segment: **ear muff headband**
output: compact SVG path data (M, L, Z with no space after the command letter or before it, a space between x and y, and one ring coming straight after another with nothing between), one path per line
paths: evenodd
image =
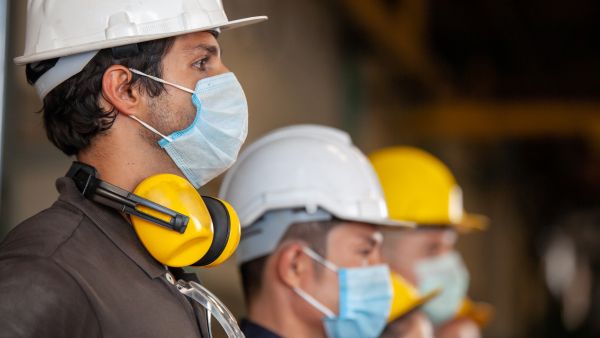
M213 226L214 236L213 241L207 253L196 263L192 265L196 266L205 266L209 265L218 259L224 251L230 237L231 221L229 213L224 203L217 199L206 196L201 196L206 206L213 221Z
M74 161L66 176L72 178L80 192L85 197L101 204L118 210L130 215L133 215L180 233L184 233L187 227L190 217L136 195L116 186L112 185L97 178L95 168L86 164ZM151 215L138 209L141 205L142 206L168 216L169 222Z

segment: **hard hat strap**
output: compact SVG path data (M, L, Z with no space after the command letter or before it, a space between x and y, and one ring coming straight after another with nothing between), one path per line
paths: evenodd
M310 213L303 208L296 208L292 209L288 209L272 210L266 213L257 221L243 230L242 236L237 254L238 260L238 264L242 264L272 253L279 244L285 233L292 224L311 222L327 222L333 220L333 216L323 209L319 209L314 212Z
M59 85L71 77L82 71L83 69L92 59L98 52L97 49L96 51L86 52L69 56L61 57L54 66L46 71L34 84L38 96L42 99L51 91Z

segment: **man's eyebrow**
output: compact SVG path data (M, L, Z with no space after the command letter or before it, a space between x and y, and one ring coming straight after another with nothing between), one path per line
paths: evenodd
M188 48L184 49L187 51L191 52L199 50L202 50L207 52L211 55L219 55L220 50L218 46L218 45L202 43L195 46Z
M366 243L370 246L372 247L376 247L379 243L380 245L380 240L374 236L372 235L363 235L365 236L361 236L361 242Z

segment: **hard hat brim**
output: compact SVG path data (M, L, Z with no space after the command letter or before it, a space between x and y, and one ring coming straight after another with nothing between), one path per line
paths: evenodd
M401 320L414 313L418 311L426 304L441 293L443 289L436 289L418 298L403 312L391 321L392 322L396 320Z
M454 223L442 223L438 222L434 223L416 223L416 228L421 229L433 228L436 229L454 229L461 233L468 233L480 231L484 231L488 228L490 221L488 217L484 215L467 213L465 212L460 222Z
M460 223L452 224L453 228L454 227L460 232L466 233L476 231L483 231L487 229L489 225L490 221L488 217L480 214L475 214L465 213Z
M423 306L436 297L442 292L442 289L436 289L432 291L421 297L415 301L407 312L400 316L401 317L407 314L412 313L421 309Z
M408 228L412 229L416 227L416 223L415 222L395 220L391 219L375 219L371 218L349 217L332 213L335 217L343 221L371 224L371 225L382 226L392 228Z
M255 16L226 22L221 24L206 26L185 30L157 34L132 36L90 43L72 47L61 48L39 53L21 56L14 58L15 64L20 65L46 60L97 50L121 46L136 43L144 42L166 38L197 32L210 30L218 28L222 30L237 28L265 21L269 18L266 16Z

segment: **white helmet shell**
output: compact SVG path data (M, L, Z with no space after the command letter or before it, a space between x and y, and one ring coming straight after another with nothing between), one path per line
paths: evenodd
M235 165L228 171L220 190L220 197L230 202L237 212L243 227L249 226L267 212L282 209L304 208L310 213L322 209L342 220L389 226L412 226L412 223L393 221L389 220L383 193L375 172L365 155L353 145L348 134L334 128L312 125L300 125L279 129L268 134L252 144L243 151Z
M16 58L14 63L23 64L86 52L175 36L194 32L215 29L226 29L250 24L266 20L265 16L253 17L231 21L226 16L221 0L45 0L28 0L26 41L24 55Z

